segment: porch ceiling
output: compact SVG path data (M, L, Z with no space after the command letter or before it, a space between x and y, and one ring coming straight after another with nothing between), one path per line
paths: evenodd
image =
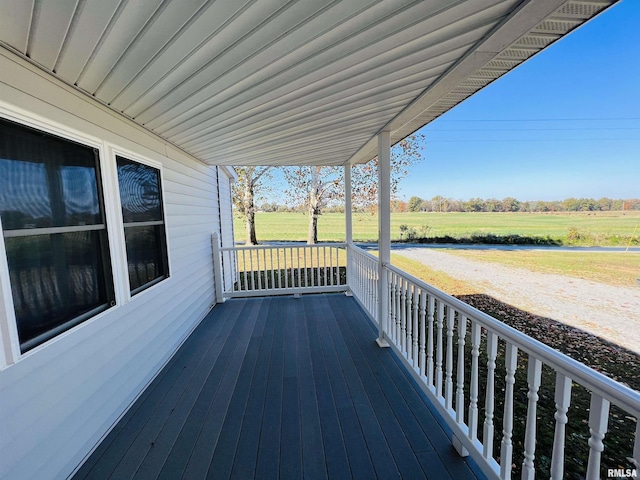
M338 165L368 161L376 155L375 134L384 129L390 129L392 144L415 131L618 0L348 0L136 0L25 0L0 3L0 43L210 165Z

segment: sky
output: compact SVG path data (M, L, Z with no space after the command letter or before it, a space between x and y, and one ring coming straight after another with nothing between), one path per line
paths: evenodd
M439 195L456 199L516 197L520 200L559 200L571 197L640 198L640 27L640 0L624 0L493 83L419 131L427 138L422 150L423 159L400 184L400 197L406 200L414 195L426 199Z
M399 184L398 197L406 201L413 196L430 199L437 195L460 200L514 197L522 201L542 200L549 201L570 198L640 198L640 27L640 0L623 0L614 6L472 96L420 130L426 139L421 149L422 159ZM272 183L282 185L258 200L284 203L284 179L277 172Z

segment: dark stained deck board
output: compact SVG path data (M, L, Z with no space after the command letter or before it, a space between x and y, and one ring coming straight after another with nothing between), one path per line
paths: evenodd
M273 345L276 321L275 312L276 304L272 303L269 308L268 320L258 354L256 366L251 381L248 399L238 442L237 450L232 468L231 477L240 480L252 477L255 473L260 438L261 426L265 405L265 394L270 365L270 361Z
M196 330L73 478L95 479L120 478L156 479L295 478L413 478L454 479L476 478L477 468L471 469L466 460L458 457L451 445L450 434L415 383L389 349L380 349L375 343L376 331L354 299L339 294L293 297L276 297L232 300L216 307Z
M430 406L427 402L429 410L425 410L422 395L417 389L412 380L399 364L399 360L393 356L384 354L384 350L373 347L374 356L369 359L367 366L375 371L376 380L387 398L397 420L424 472L432 478L445 478L449 475L453 478L471 478L474 474L466 463L456 461L458 457L450 442L450 437L436 419ZM346 338L350 339L354 349L357 342L360 349L371 350L366 338L372 334L377 335L371 324L360 322L341 323ZM333 309L340 308L340 303L328 298ZM399 366L405 378L397 375ZM397 447L399 443L391 439L390 444ZM351 330L352 336L348 335L347 330Z
M215 321L209 316L199 324L197 335L191 335L183 347L174 356L165 367L96 449L75 475L73 479L94 478L109 478L123 457L131 447L152 416L166 416L166 406L172 407L171 398L187 388L192 375L205 360L213 365L215 355L220 353L233 328L241 328L236 321L244 306L239 303L228 310L226 314ZM188 342L189 347L185 348Z

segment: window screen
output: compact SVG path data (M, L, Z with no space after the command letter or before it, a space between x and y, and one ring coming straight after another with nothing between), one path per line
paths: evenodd
M133 295L158 282L167 277L169 273L168 266L165 229L160 178L160 173L158 169L118 156L117 161L118 178L123 217L130 286Z
M100 178L98 150L62 138L0 119L0 209L19 339L22 352L27 351L109 307L114 301L113 285Z

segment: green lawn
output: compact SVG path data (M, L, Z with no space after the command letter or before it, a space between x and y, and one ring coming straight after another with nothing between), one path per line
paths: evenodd
M444 236L465 237L477 234L512 235L548 237L566 242L570 229L583 238L578 240L577 244L594 245L613 245L626 246L640 220L640 211L626 212L542 213L400 213L392 214L392 239L400 239L400 224L418 229L426 224L430 227L429 236ZM256 218L256 228L258 241L306 241L308 216L300 213L257 213ZM329 213L321 216L319 220L319 241L344 241L345 235L344 214ZM377 216L369 214L353 214L353 236L355 241L375 241L377 237ZM244 242L245 229L241 218L235 217L235 227L236 241ZM637 245L640 238L640 226L634 236Z
M526 251L521 250L509 251L502 251L490 249L482 250L463 250L447 249L447 253L458 255L472 260L499 263L504 265L525 268L538 272L558 274L589 280L616 286L635 287L640 276L640 254L635 253L563 251Z

